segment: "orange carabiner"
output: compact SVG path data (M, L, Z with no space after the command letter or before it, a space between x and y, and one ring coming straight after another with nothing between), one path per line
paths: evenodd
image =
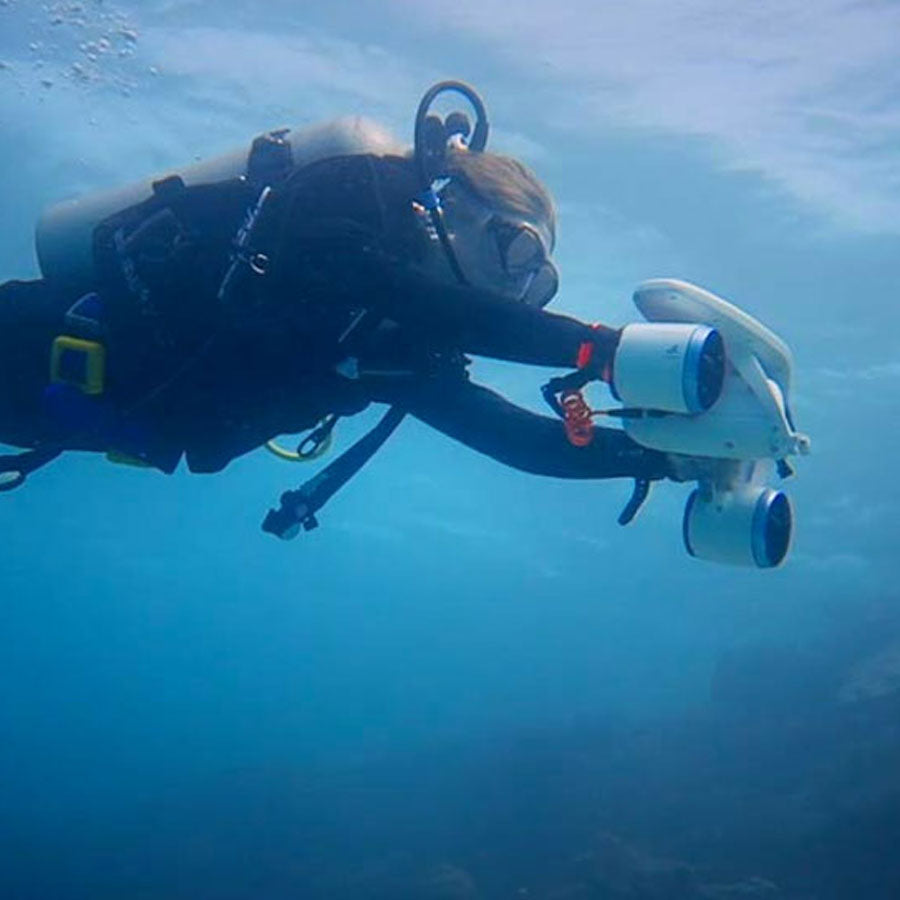
M578 447L588 446L592 442L594 435L593 426L591 421L593 413L580 391L568 391L562 394L560 401L563 410L565 432L570 443Z

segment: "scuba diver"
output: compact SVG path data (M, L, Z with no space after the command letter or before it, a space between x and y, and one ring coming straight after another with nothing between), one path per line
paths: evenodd
M316 512L377 450L407 414L503 464L538 475L577 479L634 478L636 493L621 519L631 518L653 480L678 476L672 456L637 444L620 429L595 427L580 392L592 380L611 382L619 331L545 310L559 287L552 256L557 226L553 200L531 171L514 159L485 151L489 127L482 100L462 82L441 82L426 93L417 115L414 153L398 148L377 128L359 120L260 136L230 171L171 174L126 200L65 203L39 223L37 244L43 279L0 285L0 441L25 450L0 457L0 480L7 491L66 450L98 451L115 460L173 472L183 457L191 472L220 472L233 458L265 445L285 459L317 458L326 449L337 420L379 402L390 408L372 431L298 490L286 492L263 528L283 538L317 526ZM531 413L469 378L470 355L565 370L543 388L554 416ZM448 90L466 96L476 112L475 126L459 111L443 118L430 111L436 97ZM278 435L308 433L295 452L273 443ZM703 364L721 381L722 355L714 346Z

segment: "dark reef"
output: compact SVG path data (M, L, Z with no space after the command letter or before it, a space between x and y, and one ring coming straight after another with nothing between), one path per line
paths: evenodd
M10 816L3 816L0 852L0 896L14 898L215 898L221 900L264 898L391 900L826 900L897 898L900 891L900 697L900 639L881 631L846 650L749 647L723 656L712 678L710 703L689 716L656 723L580 722L565 730L413 751L408 756L314 771L233 772L203 786L182 787L122 814L117 822L62 829L55 837L25 830Z

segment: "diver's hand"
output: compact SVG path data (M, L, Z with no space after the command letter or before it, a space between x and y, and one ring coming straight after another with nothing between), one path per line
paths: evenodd
M599 380L609 384L613 381L613 363L621 335L621 329L613 329L600 324L590 326L591 334L580 346L577 359L577 367L592 380Z

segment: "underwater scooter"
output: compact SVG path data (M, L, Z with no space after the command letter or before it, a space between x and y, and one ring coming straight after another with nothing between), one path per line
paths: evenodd
M632 299L647 322L626 325L613 362L613 393L628 408L621 411L625 433L642 446L685 457L685 467L699 484L688 500L683 519L683 539L689 555L709 561L768 568L781 564L790 548L794 515L787 495L769 484L773 473L783 478L793 474L786 458L809 453L810 439L795 429L789 403L792 371L792 353L780 338L739 308L695 285L672 279L656 279L640 283ZM713 366L719 339L724 353L724 366Z

